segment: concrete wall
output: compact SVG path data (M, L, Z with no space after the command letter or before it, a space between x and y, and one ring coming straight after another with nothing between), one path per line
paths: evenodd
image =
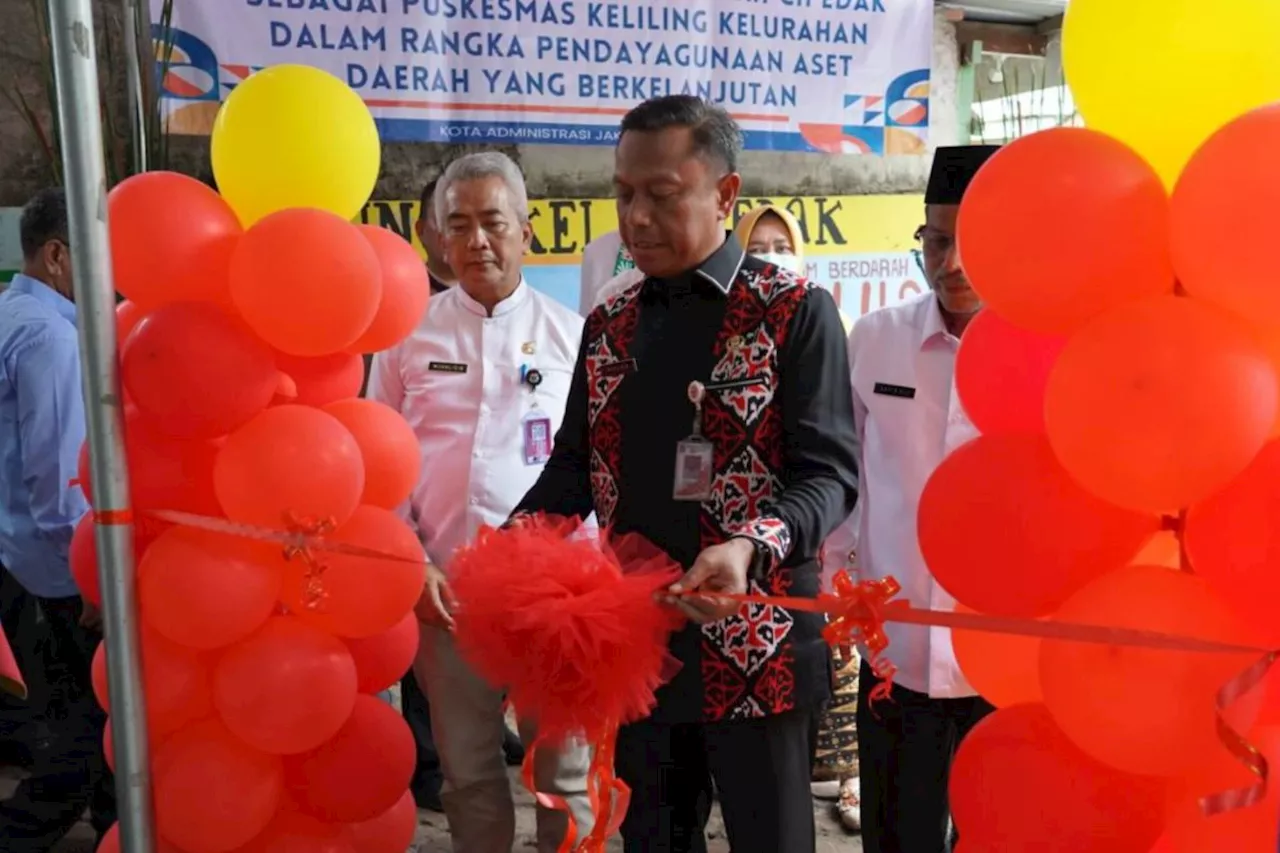
M752 195L880 194L923 191L929 158L915 156L871 157L747 152L744 171L745 192ZM543 197L608 197L611 193L612 151L606 148L535 145L503 147L525 170L531 194ZM30 102L43 108L39 42L29 0L0 0L0 87L18 85ZM18 205L50 180L39 146L6 96L0 99L0 206ZM383 171L376 198L415 198L422 182L439 172L445 163L467 150L467 146L394 144L385 148ZM935 20L931 115L932 144L952 144L957 138L957 93L958 59L954 26L938 14ZM209 175L207 140L184 138L174 141L170 167L201 177ZM105 13L118 25L119 0L98 0L100 26Z

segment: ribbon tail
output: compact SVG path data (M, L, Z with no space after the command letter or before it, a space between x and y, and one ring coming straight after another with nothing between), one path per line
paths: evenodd
M567 825L565 837L556 853L574 853L578 834L576 821L566 799L561 796L540 792L537 787L535 773L535 759L539 748L546 743L540 735L527 749L522 768L522 779L526 788L534 797L540 807L565 812Z
M630 798L630 788L615 776L614 765L618 725L611 723L604 728L594 747L587 783L588 796L595 821L592 830L574 853L606 853L608 839L619 831L628 809Z
M1269 764L1264 755L1226 720L1226 713L1234 703L1260 685L1272 667L1280 657L1280 653L1270 653L1225 685L1218 693L1216 699L1216 720L1218 737L1232 756L1243 764L1258 779L1252 786L1219 792L1201 799L1200 806L1203 814L1209 817L1258 805L1266 798L1269 785Z

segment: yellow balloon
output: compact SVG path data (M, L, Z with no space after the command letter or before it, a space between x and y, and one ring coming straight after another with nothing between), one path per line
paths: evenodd
M1142 154L1171 188L1198 147L1215 131L1246 112L1280 98L1280 1L1264 0L1071 0L1064 19L1063 50L1066 78L1086 125L1122 140Z
M333 75L310 66L280 65L259 71L234 89L218 113L212 134L211 153L214 174L220 194L235 210L245 228L279 210L301 207L323 209L350 221L356 217L372 193L380 168L381 147L376 125L366 105L354 91Z

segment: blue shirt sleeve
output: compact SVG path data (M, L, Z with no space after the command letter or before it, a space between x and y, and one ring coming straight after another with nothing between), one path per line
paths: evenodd
M33 543L33 558L42 550L50 571L64 572L67 566L69 545L75 526L89 508L81 489L70 482L77 477L79 449L85 438L85 421L78 342L72 328L68 331L53 329L34 338L13 355L13 371L16 394L23 481L30 495L30 511L37 530L37 543Z

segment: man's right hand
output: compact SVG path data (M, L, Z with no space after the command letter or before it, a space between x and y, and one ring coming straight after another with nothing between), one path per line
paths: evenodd
M419 621L425 624L437 626L452 631L455 626L452 612L457 606L456 600L444 574L435 565L427 564L426 579L423 591L415 608L415 614Z

